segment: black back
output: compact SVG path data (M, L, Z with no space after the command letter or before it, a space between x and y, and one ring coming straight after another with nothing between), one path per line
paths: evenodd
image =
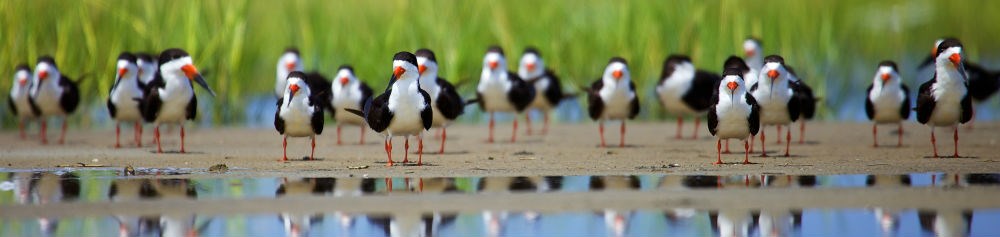
M518 112L522 112L533 100L536 95L536 92L534 86L522 80L517 74L507 71L509 81L510 79L512 86L508 93L508 99L514 107Z
M437 78L436 83L441 87L436 102L436 106L439 110L442 116L450 120L454 120L455 119L464 112L465 103L451 83L442 78Z

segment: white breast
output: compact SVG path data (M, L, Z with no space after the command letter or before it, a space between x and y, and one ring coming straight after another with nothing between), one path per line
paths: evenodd
M40 84L37 92L33 96L34 101L40 110L42 116L50 116L65 115L65 113L61 107L60 102L61 97L63 94L63 88L59 87L57 80L60 80L58 75L52 76L57 79L49 79Z
M20 87L15 84L12 89L10 94L10 98L13 99L14 105L19 118L28 118L33 117L33 113L31 110L28 98L28 92L27 87Z
M950 70L956 72L951 72L942 74L938 74L938 82L931 85L931 93L935 100L936 104L930 118L930 123L936 126L951 126L958 123L962 114L961 107L961 100L967 94L968 90L964 84L964 78L959 75L956 70Z
M603 119L616 120L623 119L627 119L631 112L631 102L634 97L635 99L635 93L628 88L627 85L628 81L624 79L617 83L617 87L615 84L604 84L604 86L598 93L604 103L604 110L600 117Z
M689 91L692 86L695 71L693 65L687 63L676 65L674 72L656 88L657 94L664 108L670 113L681 116L698 114L698 112L688 106L682 99L685 94Z
M398 81L393 86L392 94L390 94L388 106L389 110L394 114L388 128L383 132L392 136L418 135L424 130L421 115L421 111L424 107L424 99L417 91L416 83L405 84Z
M364 124L364 120L359 116L357 116L346 111L343 109L353 109L360 110L360 103L363 98L360 89L360 83L356 82L352 82L345 87L335 83L333 87L333 105L337 110L334 116L337 122L358 125Z
M735 105L729 95L721 94L721 98L716 106L716 112L718 120L717 131L716 136L722 139L734 138L739 139L745 139L750 135L748 118L751 112L751 108L749 104L747 104L744 96L738 96Z
M162 104L158 116L154 122L158 124L167 123L182 123L186 118L187 113L186 108L187 106L194 96L194 93L190 83L186 78L180 79L166 79L165 87L158 89L159 96L162 102Z
M534 82L535 89L538 94L533 100L529 107L539 109L543 111L548 111L552 109L555 105L549 103L548 99L544 95L545 91L551 86L551 82L549 77L541 77Z
M130 79L132 80L122 81L111 93L111 102L115 105L117 110L115 119L119 121L132 122L140 121L142 119L140 113L137 99L142 98L143 94L137 83L136 79Z
M788 113L788 103L792 94L791 90L787 86L787 81L779 81L779 83L774 85L774 92L772 93L771 89L767 83L762 83L758 80L758 87L752 94L761 108L760 120L762 125L783 125L791 123L791 119Z
M489 70L484 70L480 81L477 87L477 91L483 96L479 99L484 103L486 112L516 112L516 110L509 100L507 94L512 86L511 82L506 77L506 72L501 72L498 74L492 74Z
M279 116L285 121L285 135L293 137L301 137L314 135L311 123L312 115L315 111L314 107L308 105L309 103L307 95L301 95L297 96L294 96L290 102L287 98L284 99Z
M881 124L886 123L897 123L902 120L899 111L905 98L905 94L898 85L893 86L879 85L874 85L867 98L872 101L874 112L874 121Z

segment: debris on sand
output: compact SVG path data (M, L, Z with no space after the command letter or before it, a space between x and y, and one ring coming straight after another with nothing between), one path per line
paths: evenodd
M363 165L361 166L349 166L346 168L351 169L366 169L370 167L367 165Z
M209 167L208 171L210 172L219 173L224 173L228 171L229 169L227 165L225 164L217 164L210 167Z
M523 151L520 151L513 153L513 155L518 156L526 156L535 155L533 154L535 153L524 150L521 150Z
M80 163L77 163L73 164L62 164L55 166L60 168L65 167L106 167L106 165L98 164L90 164Z
M122 172L124 176L134 176L135 174L135 170L131 165L127 165L123 170Z

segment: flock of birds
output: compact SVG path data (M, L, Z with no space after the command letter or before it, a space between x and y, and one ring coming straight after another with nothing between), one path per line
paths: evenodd
M276 129L283 137L283 160L287 160L287 137L309 137L312 142L311 160L315 152L315 136L322 134L326 112L337 121L337 145L342 144L341 131L344 123L361 127L360 141L364 143L365 126L383 135L388 164L392 167L392 137L404 136L404 163L409 163L409 136L417 137L417 165L422 164L423 133L431 128L440 128L440 152L444 152L447 126L462 114L466 105L476 104L490 116L488 142L494 142L495 113L521 114L532 108L542 111L544 122L541 134L547 133L550 113L562 100L574 98L575 94L565 93L554 71L546 67L538 50L529 46L524 50L516 72L509 72L503 48L493 46L488 48L483 59L483 68L474 99L463 99L449 81L439 77L437 60L432 50L420 49L413 53L402 51L393 56L391 77L386 89L376 97L371 88L358 79L350 65L341 65L333 82L318 72L305 73L297 49L289 49L279 58L274 91L277 99L274 123ZM666 60L654 92L664 109L678 117L677 139L682 138L683 116L695 117L695 140L701 116L706 116L709 133L717 137L717 164L722 164L722 141L726 140L726 153L729 149L728 139L744 141L745 155L744 164L748 164L755 136L760 135L761 156L767 156L762 126L776 126L780 145L782 126L786 126L784 156L789 156L792 123L801 119L800 132L805 133L805 122L814 116L818 99L813 95L812 90L779 55L763 56L760 41L752 38L743 43L745 59L733 55L726 60L721 75L697 69L687 55L669 55ZM867 92L865 109L873 124L874 144L877 148L877 126L881 124L898 124L902 146L902 122L908 119L911 111L916 111L918 123L930 125L934 157L938 157L934 127L954 127L955 157L959 157L957 124L969 122L973 116L973 102L987 99L1000 88L1000 74L963 60L963 45L955 38L945 38L937 41L930 57L923 65L934 64L934 77L919 87L915 107L911 107L910 90L903 84L896 64L890 60L881 62ZM167 49L156 58L146 54L123 53L118 57L115 82L110 91L107 104L111 117L117 121L116 134L119 138L121 122L134 124L136 146L141 146L142 122L153 123L158 152L162 152L159 128L161 124L180 125L180 153L184 152L184 121L195 118L197 104L192 82L197 83L214 95L186 52L180 49ZM20 119L21 137L25 138L24 123L34 119L39 120L42 142L47 143L45 118L66 116L73 113L79 103L79 93L74 81L60 73L51 57L44 56L38 59L34 74L26 64L17 66L9 101L12 110ZM604 122L610 120L621 120L619 147L625 147L626 120L634 119L640 109L635 83L631 79L627 61L619 56L610 59L600 78L580 91L587 95L589 117L599 122L600 147L605 147ZM511 143L517 140L518 120L514 119ZM59 144L64 141L66 126L64 118ZM526 113L527 129L531 134L531 120ZM115 147L122 147L117 137Z

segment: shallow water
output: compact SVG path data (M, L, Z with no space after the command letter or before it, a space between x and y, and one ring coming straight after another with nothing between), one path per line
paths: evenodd
M666 175L618 176L405 178L366 178L344 177L300 178L176 178L195 171L176 169L136 169L137 176L123 176L119 170L62 169L58 170L0 170L0 236L392 236L414 236L420 234L440 236L867 236L1000 235L1000 201L994 201L1000 184L1000 174L961 174L927 173L904 175L862 175L795 176L781 175L687 176ZM638 201L631 203L632 197L652 197L653 202ZM785 198L765 199L774 192ZM699 198L670 200L685 195ZM829 200L830 193L843 197Z

